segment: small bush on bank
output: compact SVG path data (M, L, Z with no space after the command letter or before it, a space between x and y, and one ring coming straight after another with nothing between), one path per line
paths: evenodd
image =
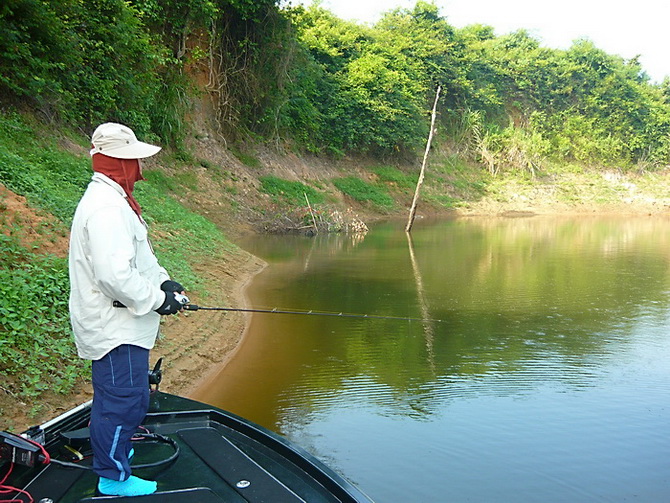
M395 204L392 198L381 188L366 182L354 176L333 179L333 183L340 191L359 202L370 203L378 208L386 210L393 208Z
M304 197L307 196L310 204L319 204L324 202L324 196L313 188L297 181L290 181L272 175L260 177L262 191L272 196L278 202L282 202L291 206L304 206L307 202Z

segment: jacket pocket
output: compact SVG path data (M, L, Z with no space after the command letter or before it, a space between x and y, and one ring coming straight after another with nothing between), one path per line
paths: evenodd
M153 279L152 276L159 265L150 244L148 237L147 229L138 221L134 238L135 254L133 267L134 266L140 274L148 279Z

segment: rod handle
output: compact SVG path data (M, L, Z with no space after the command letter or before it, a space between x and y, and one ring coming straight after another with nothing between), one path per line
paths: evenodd
M182 309L186 310L195 311L199 310L200 306L192 304L183 304ZM113 303L113 307L118 308L125 308L128 306L126 306L119 301L114 299Z

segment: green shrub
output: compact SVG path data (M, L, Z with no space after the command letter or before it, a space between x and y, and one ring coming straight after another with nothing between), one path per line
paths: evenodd
M367 183L359 178L351 176L352 177L346 177L334 179L333 183L340 191L359 202L368 202L381 209L391 209L394 205L394 201L383 189L374 185Z
M380 181L394 184L399 188L409 189L414 187L418 179L418 173L414 176L409 175L394 167L388 166L379 166L372 170L379 178Z
M231 151L239 161L243 163L246 166L253 168L260 168L261 164L259 160L255 157L251 155L241 151L240 149L235 147L231 147Z
M4 299L0 307L0 373L10 376L18 394L25 397L34 396L47 389L59 393L69 392L79 376L86 375L87 366L77 355L71 339L68 304L69 281L66 260L49 255L40 255L29 252L19 243L18 238L0 233L0 259L6 267L0 268L0 298Z
M313 188L297 181L289 181L272 175L260 177L262 191L272 196L277 201L281 201L292 206L302 206L306 205L305 194L309 200L310 204L319 204L324 202L324 197L322 193L318 192Z
M48 211L64 222L70 223L76 205L84 190L91 175L90 160L60 150L50 141L39 141L33 128L26 122L13 115L0 115L0 182L15 192L25 196L34 205Z
M137 131L145 135L151 131L168 138L173 137L172 130L179 125L172 111L178 99L172 90L183 89L183 83L173 76L179 73L165 70L169 63L166 51L142 24L142 17L132 3L121 0L107 0L103 2L82 2L75 0L19 0L0 10L0 23L3 27L3 35L0 39L0 89L5 97L27 102L52 118L88 128L109 119L129 124ZM152 117L159 117L160 121L152 124Z

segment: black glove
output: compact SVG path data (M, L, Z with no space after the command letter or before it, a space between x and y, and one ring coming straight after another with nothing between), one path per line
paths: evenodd
M183 286L177 282L172 280L167 280L162 283L160 287L162 291L169 292L181 292L185 290Z
M163 315L170 315L178 313L183 308L183 304L175 298L175 293L167 291L166 294L166 298L163 304L159 308L155 310L158 314Z

